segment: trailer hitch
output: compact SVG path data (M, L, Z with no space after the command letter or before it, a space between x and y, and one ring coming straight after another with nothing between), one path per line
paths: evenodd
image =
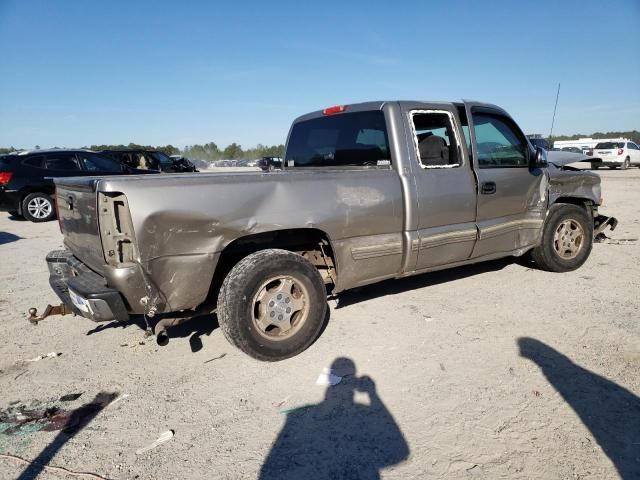
M50 316L59 315L75 314L72 309L72 308L63 303L57 306L47 305L43 314L38 316L37 308L31 307L28 312L29 314L28 321L33 325L37 325L40 321L44 320Z

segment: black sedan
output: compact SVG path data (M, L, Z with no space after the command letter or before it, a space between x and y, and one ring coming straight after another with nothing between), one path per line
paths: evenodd
M23 217L33 222L43 222L56 218L53 198L54 190L53 178L79 176L97 176L151 173L158 173L150 170L142 171L129 167L108 156L87 150L37 150L12 154L0 155L0 211L6 211L16 217Z

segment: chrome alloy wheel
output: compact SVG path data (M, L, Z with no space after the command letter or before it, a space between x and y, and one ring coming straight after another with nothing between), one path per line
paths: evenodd
M252 313L254 324L261 335L271 340L283 340L292 336L299 330L306 320L309 314L309 293L302 283L290 276L277 276L268 280L261 285L254 296Z
M27 205L27 210L31 216L37 219L42 219L47 217L51 214L53 207L51 203L48 199L41 197L35 197L29 201Z
M572 219L564 219L558 226L554 235L554 249L559 256L564 259L573 259L578 255L584 245L585 235L582 226L576 221Z

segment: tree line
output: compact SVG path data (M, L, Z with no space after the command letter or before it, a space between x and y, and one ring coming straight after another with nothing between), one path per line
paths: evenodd
M182 155L193 160L213 161L223 159L256 159L265 156L284 157L284 144L268 146L259 144L255 147L244 150L239 144L234 142L222 149L215 142L210 142L203 145L197 144L185 146L182 150L170 144L162 146L141 145L133 143L114 145L94 145L82 147L94 150L112 150L135 149L158 150L170 155ZM552 146L554 141L569 140L576 140L587 137L596 139L611 138L626 138L640 145L640 130L626 131L596 132L589 135L582 134L566 135L555 135L547 139ZM13 147L5 148L0 148L0 154L4 154L22 150ZM41 149L36 144L35 149Z
M162 146L142 145L134 143L114 145L107 145L109 144L84 146L80 148L97 151L102 150L121 150L130 149L153 150L161 151L169 155L182 155L190 159L197 160L213 161L223 159L247 159L251 160L267 156L282 157L284 154L284 144L268 146L260 144L253 148L243 149L242 146L234 142L222 149L215 142L210 142L203 145L197 144L185 146L182 150L170 144ZM14 147L0 148L0 154L4 154L22 150ZM40 146L36 145L34 150L39 150Z

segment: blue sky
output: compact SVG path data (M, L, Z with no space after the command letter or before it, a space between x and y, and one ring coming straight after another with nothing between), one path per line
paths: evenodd
M0 146L79 146L100 143L189 144L213 141L222 146L235 140L245 147L284 142L291 120L302 113L332 105L378 99L455 100L469 98L496 103L507 109L527 132L548 134L558 81L562 84L555 132L564 134L640 128L640 0L613 1L414 1L233 2L183 1L58 1L0 0Z

